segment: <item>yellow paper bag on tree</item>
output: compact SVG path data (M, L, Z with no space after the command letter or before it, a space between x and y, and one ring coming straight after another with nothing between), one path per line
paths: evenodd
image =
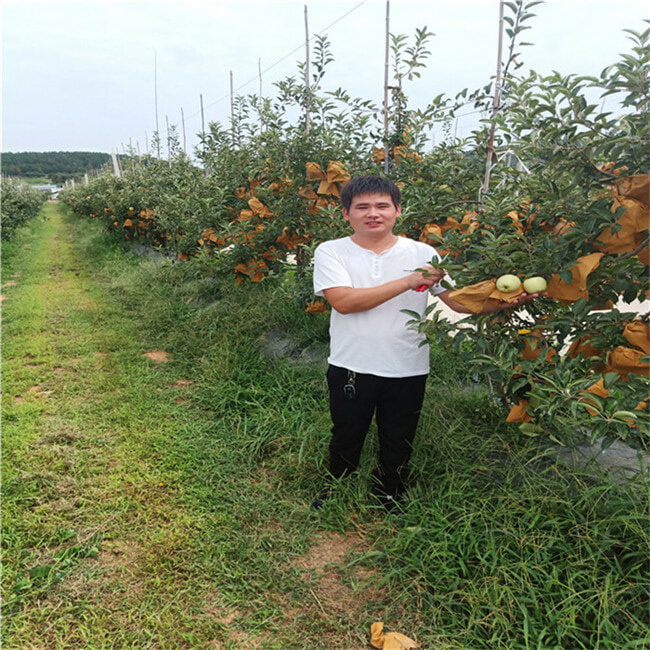
M588 275L599 266L603 253L598 252L578 258L577 263L571 267L573 278L572 282L568 283L561 280L559 274L553 274L547 288L546 292L549 297L559 300L564 304L573 302L583 297L587 298L589 294L586 288Z
M626 324L623 333L623 337L632 345L640 349L646 354L650 354L650 327L647 323L640 321L633 321Z
M326 175L322 170L319 164L314 162L306 162L306 173L307 179L311 181L316 180L321 180L325 179Z
M621 178L614 183L616 192L622 196L637 199L647 207L650 207L650 175L646 174L640 174Z
M618 197L613 201L612 212L621 207L627 208L616 223L617 229L614 233L611 227L604 230L596 240L598 247L605 252L613 254L634 251L641 243L642 235L650 226L650 214L647 206L643 205L639 200L623 197Z
M602 376L597 382L585 390L581 391L582 394L589 393L599 396L599 397L606 398L610 396L609 390L604 387L604 380ZM583 402L592 404L597 405L595 400L590 400L586 394L582 400ZM587 410L592 416L597 414L597 411L595 409L587 407Z
M622 346L619 346L609 353L607 360L607 372L618 372L624 379L630 373L650 376L650 364L639 360L646 355L646 352Z
M328 165L326 177L328 182L333 183L344 183L352 178L342 162L338 161L331 161Z

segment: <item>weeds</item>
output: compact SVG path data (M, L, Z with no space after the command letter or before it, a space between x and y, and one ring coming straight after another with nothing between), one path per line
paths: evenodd
M634 648L649 643L647 622L648 518L645 478L618 485L603 475L557 465L548 451L507 426L461 356L432 351L432 370L414 460L414 485L404 514L386 516L369 500L366 487L376 449L371 435L358 478L339 485L334 498L316 515L307 506L319 491L329 432L323 356L303 365L269 356L263 346L268 331L288 333L299 349L322 345L327 331L327 317L306 314L290 298L281 281L239 288L228 275L207 279L198 265L133 258L91 229L75 239L76 230L53 213L16 237L4 251L4 278L17 274L17 285L6 288L3 319L3 641L7 647L365 648L371 623L378 619L434 648ZM141 355L163 349L170 361L161 364Z

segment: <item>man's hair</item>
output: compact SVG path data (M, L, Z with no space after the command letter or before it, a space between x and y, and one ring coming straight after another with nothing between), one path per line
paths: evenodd
M390 196L393 203L396 208L401 204L401 193L397 185L388 179L383 177L366 175L354 177L344 185L341 191L340 201L345 210L349 210L353 200L357 196L364 194L385 194Z

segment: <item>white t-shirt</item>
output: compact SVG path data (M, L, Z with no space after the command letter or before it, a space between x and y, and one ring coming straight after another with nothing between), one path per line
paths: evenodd
M411 310L423 315L427 305L428 292L409 290L370 310L343 315L332 308L330 323L330 364L363 373L386 377L405 377L429 374L429 346L423 344L426 337L406 325L412 318L401 310ZM389 249L377 254L354 243L350 237L325 242L316 247L314 259L314 292L321 297L325 289L339 287L370 288L406 276L413 270L440 259L436 250L427 244L402 237ZM445 290L439 284L432 288L434 295Z

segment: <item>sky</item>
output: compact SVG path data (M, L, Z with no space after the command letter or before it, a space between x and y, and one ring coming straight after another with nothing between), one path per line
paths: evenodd
M149 148L156 124L163 139L167 122L176 126L182 143L184 118L186 148L191 154L201 127L201 95L206 122L229 123L231 74L235 94L275 96L274 82L300 74L298 63L305 60L305 6L312 45L316 34L327 35L334 61L327 69L324 85L328 91L341 87L351 95L381 104L383 98L386 0L266 0L2 0L2 151L94 151L123 153L129 147L143 153ZM421 78L405 84L411 107L424 107L440 92L453 97L459 90L483 87L495 76L497 53L499 0L390 0L390 32L413 38L416 29L426 28L435 34L428 43L431 54ZM524 39L534 44L520 49L525 70L597 75L623 53L630 53L632 44L624 30L643 31L650 16L646 0L549 0L535 7ZM454 124L457 136L468 135L479 117L470 110Z

